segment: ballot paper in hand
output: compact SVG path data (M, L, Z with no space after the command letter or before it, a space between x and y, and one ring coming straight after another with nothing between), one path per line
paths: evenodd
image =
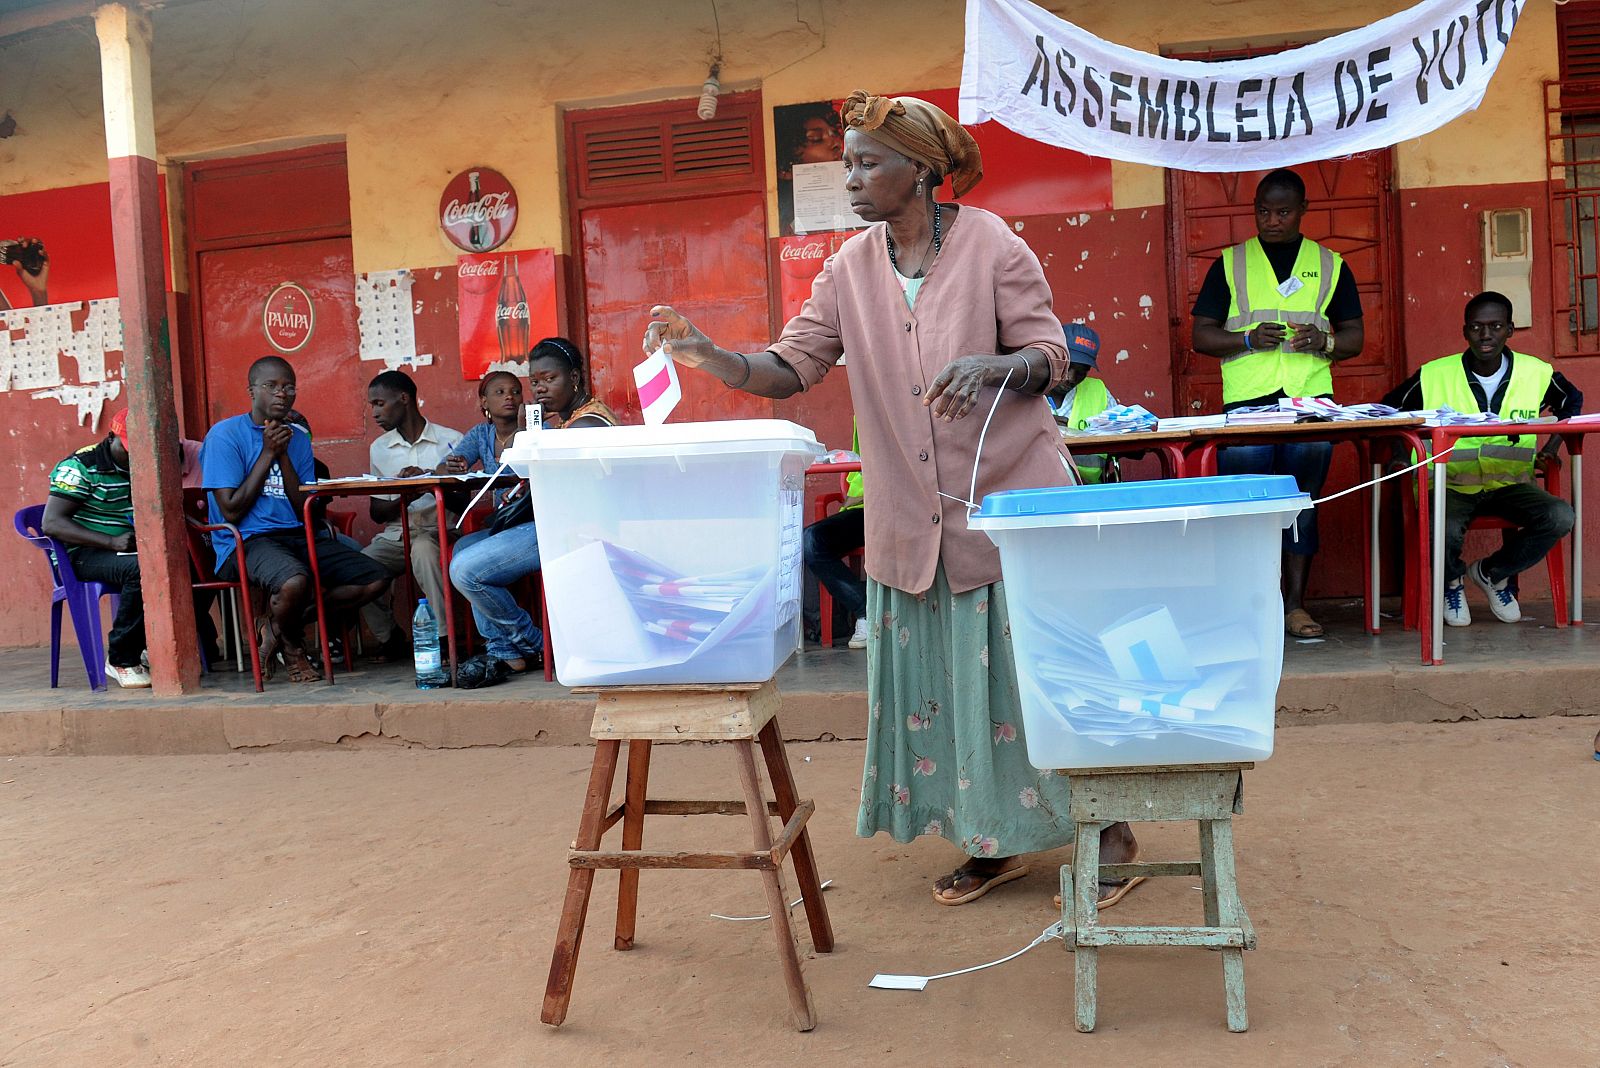
M663 347L659 347L633 370L633 376L639 396L643 417L647 425L663 424L681 400L682 393L675 365Z

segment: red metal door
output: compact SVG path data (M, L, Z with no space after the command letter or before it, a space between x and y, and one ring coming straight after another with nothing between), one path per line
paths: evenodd
M1398 343L1398 314L1394 276L1390 187L1391 153L1384 150L1342 160L1317 162L1294 168L1306 182L1309 207L1302 224L1302 233L1341 254L1357 282L1364 312L1365 344L1360 356L1334 365L1335 398L1351 402L1376 400L1403 377L1404 361ZM1168 172L1174 231L1170 277L1173 281L1174 411L1192 413L1221 411L1220 361L1191 350L1192 316L1188 313L1210 266L1223 249L1255 235L1253 195L1264 170L1225 174Z
M628 423L642 420L631 368L642 359L641 339L652 303L671 303L723 346L740 351L758 351L769 343L765 202L759 193L733 193L701 199L593 208L581 212L581 248L588 346L595 391ZM684 396L671 421L771 417L773 402L727 388L708 374L686 370L680 377Z
M248 409L247 369L254 360L265 355L280 355L295 367L300 390L295 405L312 424L319 445L363 436L366 387L372 369L360 365L351 242L346 239L325 239L200 253L199 280L202 295L201 330L207 365L206 413L211 424ZM296 352L280 352L269 343L262 320L268 297L284 282L298 286L309 296L312 321L309 336Z
M641 343L652 303L672 304L723 346L749 352L764 347L771 340L761 103L758 93L721 96L714 119L699 119L694 99L567 113L566 127L569 202L573 232L581 242L575 262L583 312L583 329L595 392L628 423L641 420L631 369L643 359ZM687 371L680 376L684 397L672 417L673 422L772 416L773 402L729 389L703 372Z

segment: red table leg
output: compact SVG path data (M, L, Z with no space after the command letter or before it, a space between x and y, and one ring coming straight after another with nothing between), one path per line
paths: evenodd
M452 591L449 573L451 554L448 532L448 516L446 511L443 487L436 485L433 491L435 495L439 561L443 580L444 597L443 616L447 639L451 684L454 685L458 666L456 633Z
M304 495L303 520L306 533L308 552L312 573L313 596L316 604L318 628L326 682L332 686L334 679L322 585L320 579L320 571L315 542L315 526L312 516L312 505L316 494L314 489Z

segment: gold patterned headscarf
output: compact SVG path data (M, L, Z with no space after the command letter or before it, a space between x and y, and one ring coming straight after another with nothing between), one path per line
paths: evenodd
M939 177L950 176L954 198L960 198L982 179L981 153L973 137L943 110L915 97L882 97L858 89L845 100L841 114L845 129L857 129L915 161L925 164Z

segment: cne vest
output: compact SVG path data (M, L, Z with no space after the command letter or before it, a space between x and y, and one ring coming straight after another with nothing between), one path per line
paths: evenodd
M1303 239L1289 278L1281 284L1257 237L1223 251L1222 262L1231 297L1229 316L1223 326L1230 331L1247 331L1262 323L1279 322L1286 327L1285 347L1296 326L1310 325L1331 333L1331 325L1327 315L1343 258L1315 241ZM1333 393L1332 362L1324 353L1298 352L1282 347L1243 352L1222 360L1223 402L1229 404L1282 392L1289 397L1319 396ZM1297 281L1300 286L1286 296L1281 288Z
M1533 434L1466 438L1458 439L1447 463L1447 487L1461 493L1474 493L1534 480L1537 439ZM1513 362L1498 414L1505 421L1527 421L1538 417L1554 368L1542 359L1505 350ZM1461 353L1432 360L1421 368L1423 403L1430 408L1447 406L1461 413L1476 414L1482 410L1471 387Z
M1071 430L1085 430L1090 418L1103 412L1109 405L1109 393L1101 379L1086 377L1076 387L1068 419ZM1102 454L1081 454L1074 451L1073 460L1085 484L1098 484L1103 482L1107 456Z

